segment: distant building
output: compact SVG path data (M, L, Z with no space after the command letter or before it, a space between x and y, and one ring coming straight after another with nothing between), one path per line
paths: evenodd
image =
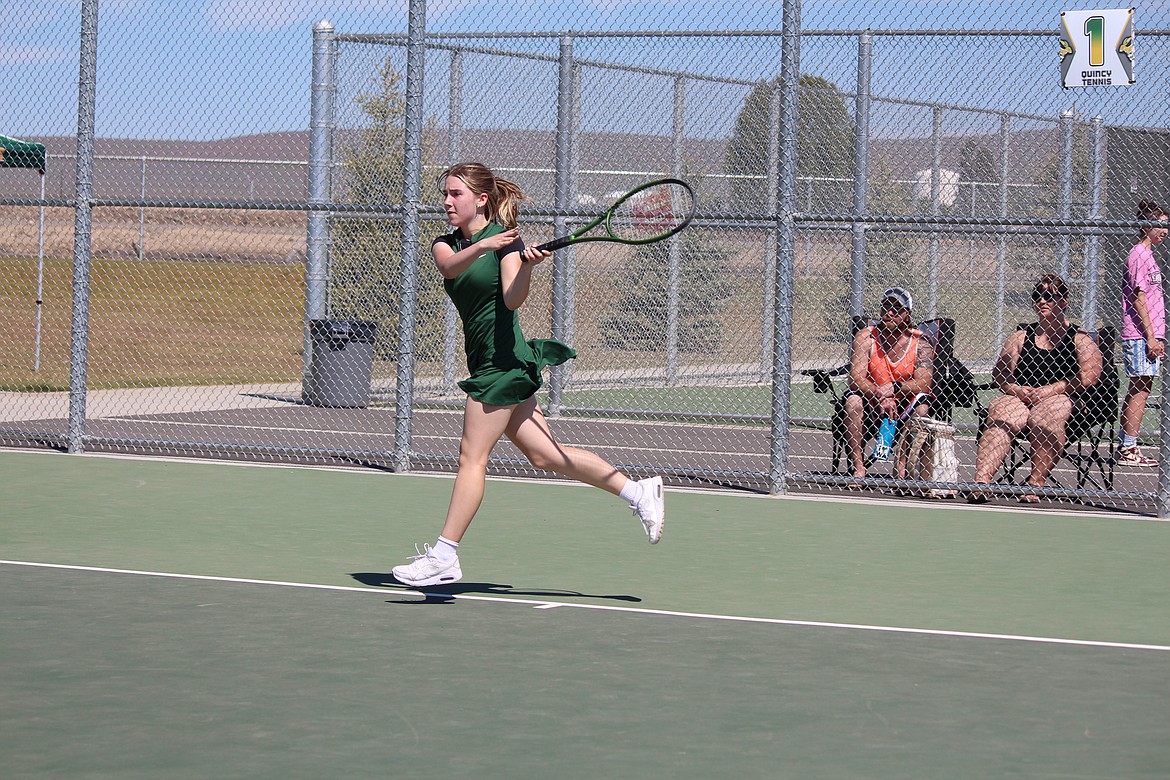
M957 198L960 179L960 172L946 169L939 169L939 202L942 207L949 208L953 206ZM932 195L932 173L930 169L916 171L913 192L913 198L915 203L920 209L930 204Z

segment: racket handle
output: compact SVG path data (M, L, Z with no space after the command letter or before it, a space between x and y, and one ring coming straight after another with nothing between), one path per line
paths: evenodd
M552 252L570 245L572 241L571 237L567 236L564 236L536 246L537 250Z

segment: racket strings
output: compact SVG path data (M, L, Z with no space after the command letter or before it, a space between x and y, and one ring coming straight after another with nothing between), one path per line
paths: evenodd
M670 234L683 225L686 218L692 210L692 195L688 189L676 184L664 183L645 189L617 206L608 222L608 228L613 236L622 240L643 241Z

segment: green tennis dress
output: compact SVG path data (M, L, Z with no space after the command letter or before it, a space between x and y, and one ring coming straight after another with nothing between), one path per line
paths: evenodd
M504 301L500 269L500 257L523 249L523 243L518 241L498 252L487 252L477 259L455 279L444 279L444 287L462 319L469 378L459 383L460 388L473 398L488 405L509 406L527 400L541 387L543 367L561 364L576 357L576 352L565 344L551 339L525 339L520 327L517 312L509 309ZM459 230L435 239L457 251L470 244L503 231L503 227L493 221L466 241Z

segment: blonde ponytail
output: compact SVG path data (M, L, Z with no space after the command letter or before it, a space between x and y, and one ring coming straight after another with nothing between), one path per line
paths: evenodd
M495 176L495 190L489 198L488 209L488 218L510 229L517 226L520 202L527 199L521 188L515 182Z

